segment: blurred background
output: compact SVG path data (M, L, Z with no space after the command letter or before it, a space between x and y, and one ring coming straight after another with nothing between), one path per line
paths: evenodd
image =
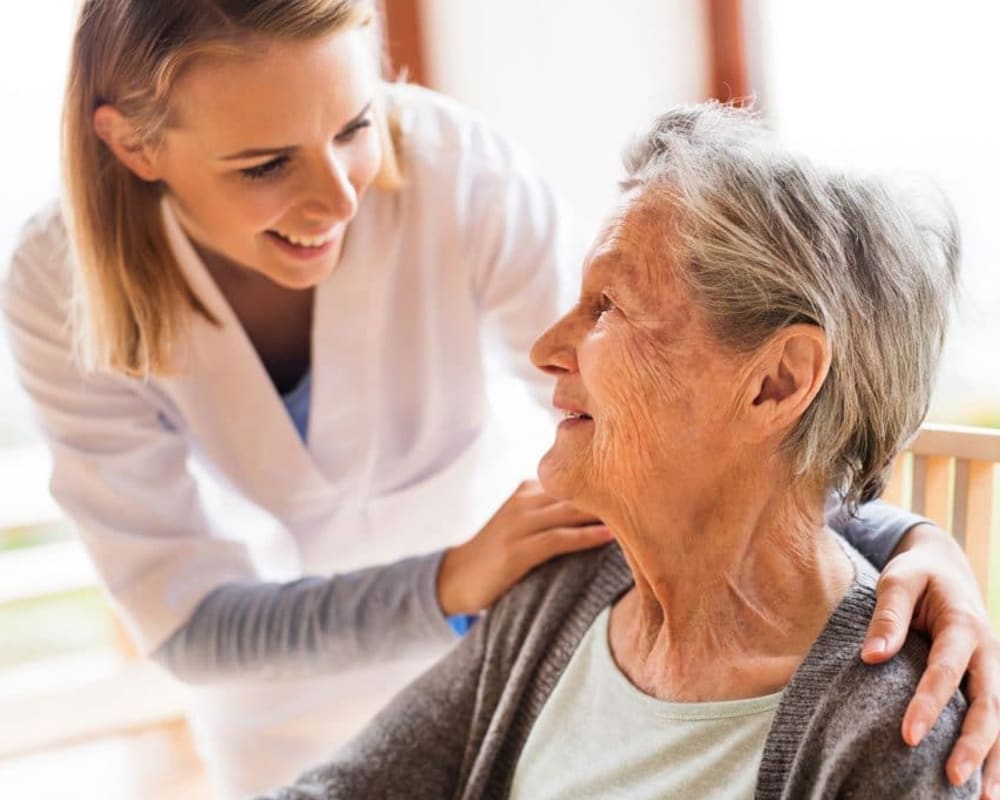
M784 142L821 160L853 168L928 177L942 187L957 208L964 240L964 288L938 383L931 420L1000 428L1000 245L993 231L1000 214L1000 114L993 96L998 6L976 0L841 0L837 3L805 3L788 0L385 0L389 68L478 109L531 156L589 236L616 195L621 150L629 137L665 108L679 103L751 97ZM0 792L31 785L33 797L63 796L58 774L70 775L75 797L204 797L206 790L179 719L177 689L134 659L104 604L85 559L46 493L47 463L0 331ZM4 270L21 225L30 214L59 195L57 121L76 0L34 0L5 6L0 27L0 271ZM496 384L493 402L506 408L521 401L518 386Z

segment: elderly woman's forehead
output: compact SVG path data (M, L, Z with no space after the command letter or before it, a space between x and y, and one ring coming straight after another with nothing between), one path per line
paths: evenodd
M674 204L667 193L651 186L644 186L634 188L623 194L608 215L608 223L615 227L628 228L638 232L651 233L660 231L671 222L674 212Z
M656 266L648 261L661 262L668 253L669 235L672 217L671 203L651 197L648 193L629 192L612 210L604 221L589 258L590 263L614 261L625 267Z

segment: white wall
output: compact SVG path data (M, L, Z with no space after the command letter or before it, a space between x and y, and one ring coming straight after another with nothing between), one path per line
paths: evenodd
M76 4L75 0L33 0L23 3L12 3L4 7L3 23L0 27L0 107L3 116L0 125L0 211L0 260L6 261L21 222L35 209L58 193L58 120L72 25Z
M72 26L75 16L76 0L30 0L5 4L0 32L0 188L0 276L4 273L19 229L33 211L57 196L59 188L58 121ZM0 326L0 444L24 441L31 437L26 401L15 380L7 346Z
M589 237L615 196L622 149L629 136L673 104L703 100L707 85L707 33L702 0L431 0L424 0L429 81L438 89L485 113L496 125L530 153L563 198L570 201L584 234Z
M485 114L493 124L525 150L574 216L580 233L588 242L617 195L617 182L621 175L621 153L629 138L674 104L704 100L708 79L707 33L701 0L423 0L428 84ZM551 443L552 420L538 415L519 386L494 370L489 390L501 432L513 447L521 448L526 477L533 473L537 457Z

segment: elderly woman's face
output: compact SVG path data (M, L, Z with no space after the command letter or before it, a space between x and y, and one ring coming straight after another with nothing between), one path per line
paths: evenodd
M531 357L538 367L558 377L553 404L567 416L558 426L555 443L539 464L539 477L547 491L601 513L609 504L641 499L649 492L710 490L722 474L734 442L730 429L739 382L739 364L714 340L682 280L670 246L670 210L664 201L632 194L608 221L587 258L580 299L574 308L536 341Z

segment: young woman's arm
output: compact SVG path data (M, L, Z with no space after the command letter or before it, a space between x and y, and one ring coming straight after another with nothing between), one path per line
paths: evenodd
M857 514L852 516L844 508L834 505L828 508L828 524L880 570L884 568L894 554L900 542L908 531L916 525L929 522L924 518L891 505L881 500L874 500L860 507Z
M534 482L524 482L475 537L465 543L444 551L328 578L311 577L285 584L244 583L224 585L204 598L186 623L153 655L174 674L189 682L207 682L224 678L306 675L362 666L373 661L426 652L436 653L456 638L445 617L474 614L491 605L528 571L556 555L608 542L607 530L565 503L554 501Z
M257 579L248 554L240 543L212 537L195 480L187 469L188 445L166 420L144 382L110 374L85 372L79 367L71 337L71 278L69 249L60 215L54 209L36 216L28 225L11 262L3 287L2 302L9 341L21 382L31 399L37 423L52 455L51 492L73 522L104 583L143 652L150 652L177 627L207 592L226 581Z
M547 498L535 488L522 487L478 536L461 547L342 575L310 577L284 584L263 582L242 542L214 535L200 500L198 483L188 469L189 448L184 436L162 418L163 412L146 384L114 375L83 373L74 358L69 326L70 275L66 237L59 215L53 211L35 218L26 231L3 286L3 307L14 358L53 458L52 493L75 525L109 592L143 652L150 653L182 679L196 682L321 674L393 657L435 651L457 639L444 616L481 610L539 561L588 543L602 544L608 536L574 511Z

